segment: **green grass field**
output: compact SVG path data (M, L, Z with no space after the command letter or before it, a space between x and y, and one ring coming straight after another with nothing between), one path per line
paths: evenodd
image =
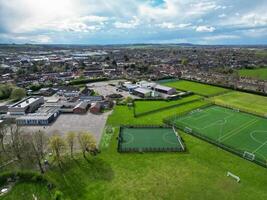
M242 152L246 151L255 154L256 157L262 160L265 165L267 161L267 119L248 114L217 106L212 106L200 111L192 112L185 116L176 119L174 124L184 127L189 127L195 132L217 142L225 145L234 149Z
M267 80L267 68L260 68L256 69L244 69L238 70L239 75L242 77L246 77L253 78L261 80Z
M191 95L193 96L183 97L185 98L175 100L167 101L161 100L163 101L148 101L150 100L144 101L135 101L135 111L136 115L137 115L149 112L159 110L157 109L162 109L168 107L181 104L195 100L199 99L202 97L198 95Z
M215 146L194 137L190 135L179 132L185 143L188 150L186 153L138 153L122 154L117 151L119 128L120 125L163 125L163 118L176 114L180 114L197 108L207 104L207 101L199 101L136 118L133 116L133 109L126 106L116 106L107 121L107 125L112 126L115 130L108 140L110 145L104 145L99 155L95 157L90 157L86 160L80 155L76 155L74 159L67 158L63 161L62 170L56 165L52 165L51 169L45 173L46 178L55 184L58 190L62 191L64 195L64 200L81 200L94 199L98 200L113 199L119 200L132 199L144 199L148 200L161 199L166 199L170 200L183 199L213 200L215 199L226 200L230 199L237 200L242 200L267 199L266 184L267 186L267 171L266 169L220 149ZM52 199L46 191L46 186L31 185L27 186L23 186L17 185L11 193L4 197L0 198L5 200L30 199L33 191L37 193L39 198L48 200ZM241 178L240 184L225 175L228 171L233 172ZM29 196L21 199L21 193Z
M33 199L33 193L37 198L39 200L47 200L52 199L52 196L47 188L48 187L44 184L35 183L29 182L21 182L17 184L16 184L8 194L2 197L0 197L1 200L29 200Z
M46 174L49 178L53 179L56 184L59 188L68 198L77 200L92 199L114 199L118 200L133 199L145 199L149 200L160 199L192 199L209 200L218 199L222 200L235 199L243 200L266 199L267 170L255 164L233 155L214 146L187 134L180 133L188 149L187 153L141 153L122 154L117 152L118 136L119 132L117 128L107 149L103 149L100 155L87 161L77 156L75 160L66 160L62 170L56 167ZM109 118L108 123L115 126L122 123L127 123L132 120L132 114L127 106L116 106L114 111ZM169 112L161 112L161 115L157 113L142 117L142 124L151 124L149 119L158 119L159 115L162 117L156 122L162 124L162 118L168 116ZM227 171L231 171L241 177L241 183L237 183L232 179L226 176ZM186 105L183 111L196 106L195 102L193 106ZM173 109L177 111L171 113L181 113L182 109Z
M190 81L189 81L182 80L178 81L166 83L162 84L171 87L173 87L179 90L190 91L195 92L193 93L198 94L204 96L212 96L220 94L228 91L227 89L219 87L199 83Z
M251 94L247 93L237 92L231 92L212 98L215 103L219 105L225 105L249 112L260 115L264 115L264 117L267 113L267 97Z
M118 146L119 146L119 151L123 152L134 151L158 151L156 152L165 151L182 151L184 147L179 139L176 135L175 131L171 128L159 127L121 127L120 130L120 134L119 136L120 138Z

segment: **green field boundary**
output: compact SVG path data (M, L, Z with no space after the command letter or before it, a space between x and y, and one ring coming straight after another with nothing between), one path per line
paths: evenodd
M167 125L171 126L170 122L174 120L172 119L175 119L186 115L190 113L195 110L208 108L209 107L214 106L214 104L210 102L206 104L201 106L196 109L196 108L191 109L181 113L169 116L163 119L163 123L167 124Z
M210 100L209 98L210 103L211 102L215 105L216 105L226 108L234 110L238 110L244 113L245 113L259 117L266 119L267 117L267 113L262 113L248 109L237 107L239 106L232 106L228 104L223 104L225 103L218 102L215 100Z
M166 125L149 125L145 124L147 125L129 125L131 126L126 125L120 126L118 140L118 149L117 147L118 152L123 153L128 152L126 153L133 152L131 153L137 152L141 152L139 153L146 152L184 152L186 151L186 147L182 139L179 134L175 131L174 127ZM155 128L159 129L164 128L168 128L173 130L176 137L177 143L181 146L173 147L158 147L160 148L150 147L138 148L122 147L122 144L123 136L122 132L124 128Z
M267 160L260 158L256 155L255 154L255 158L252 160L248 159L244 157L244 154L246 151L241 150L225 144L221 143L202 134L190 127L185 126L181 124L179 124L174 120L178 117L182 117L186 116L186 115L191 112L185 112L187 113L183 113L178 116L174 116L164 119L164 123L167 125L172 126L181 131L196 137L209 143L219 147L220 148L236 155L244 159L248 160L257 164L263 167L267 168ZM205 108L212 106L214 105L212 104L211 104L207 106L203 106L202 109ZM190 128L190 131L187 130L187 128Z
M149 111L141 113L136 113L135 106L134 104L134 107L133 111L134 113L134 117L139 117L151 114L158 112L160 112L167 109L170 109L181 106L192 103L203 100L205 99L201 97L193 100L192 100L180 103L176 102L178 103L170 106L168 106L164 107Z

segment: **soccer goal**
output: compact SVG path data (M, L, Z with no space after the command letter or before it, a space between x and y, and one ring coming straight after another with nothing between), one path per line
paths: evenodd
M240 110L236 108L231 109L236 112L240 112Z
M186 133L192 133L192 129L188 127L185 127L184 130Z
M252 161L255 159L255 154L254 154L250 152L244 151L243 156L245 159Z
M239 177L236 175L230 172L227 172L227 176L230 177L231 177L237 181L239 184L240 180L240 177Z

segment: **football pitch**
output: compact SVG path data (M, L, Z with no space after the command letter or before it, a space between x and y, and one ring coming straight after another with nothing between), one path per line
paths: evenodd
M183 151L184 147L180 138L174 129L166 127L121 127L120 129L118 149L121 152L128 152L157 151Z
M266 119L249 114L226 108L218 106L212 106L199 110L195 110L184 116L176 117L172 119L176 126L184 130L189 133L192 133L210 141L214 143L228 148L242 156L245 151L245 157L253 160L255 155L255 159L260 160L262 164L266 165L267 159L267 119Z

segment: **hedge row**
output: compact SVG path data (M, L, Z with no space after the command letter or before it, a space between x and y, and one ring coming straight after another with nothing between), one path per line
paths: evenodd
M248 93L259 95L263 96L267 96L267 94L259 91L250 90L238 88L234 88L234 86L227 86L214 83L208 83L195 80L188 79L182 78L179 79L183 80L190 81L194 82L208 85L215 86L227 89L238 91Z
M97 82L106 81L109 79L107 78L98 78L96 79L79 79L73 80L69 82L69 85L78 85L83 84Z
M137 114L135 110L135 105L134 108L134 117L138 117L143 116L154 113L159 112L164 110L173 108L184 105L195 102L205 99L203 98L198 98L200 99L196 99L189 101L178 104L180 103L178 103L174 105L164 107L149 111Z

